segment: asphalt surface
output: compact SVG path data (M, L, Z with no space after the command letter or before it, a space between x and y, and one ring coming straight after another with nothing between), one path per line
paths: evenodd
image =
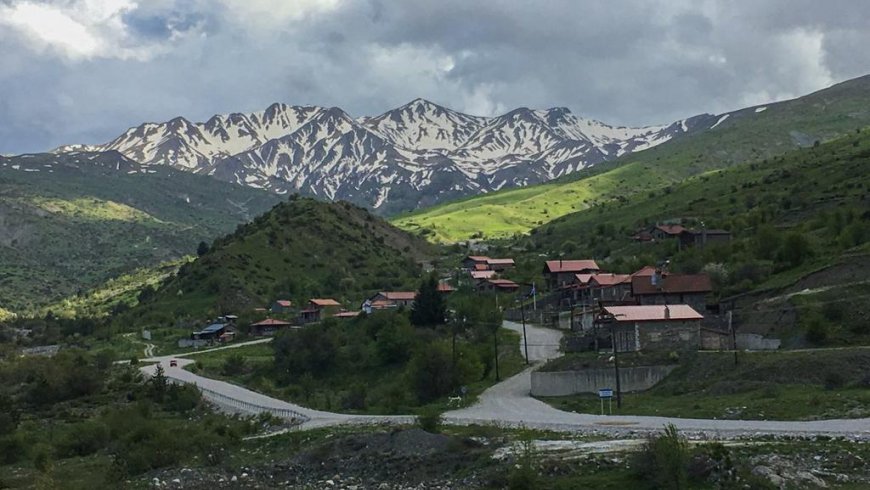
M806 436L819 435L831 435L870 439L870 418L814 421L762 421L694 419L642 416L606 416L574 413L558 410L530 396L531 372L546 360L559 356L558 348L562 333L555 330L527 325L526 331L529 347L530 368L487 389L473 406L447 412L443 416L445 423L458 425L481 424L494 424L569 432L603 432L620 433L636 431L643 432L662 429L666 424L672 424L682 431L706 437L723 438L769 434ZM242 407L236 411L254 412L260 408L285 417L288 410L300 415L303 421L299 429L348 424L405 424L413 422L414 416L361 416L341 414L313 410L263 395L229 383L202 377L183 369L184 365L193 361L182 356L164 356L149 360L163 365L167 377L202 387L206 395L217 394L209 398L228 409L234 409L223 397L261 408ZM504 327L523 333L521 325L505 321ZM141 368L147 374L153 374L155 366ZM169 359L177 359L178 367L169 367ZM524 343L519 347L524 353ZM227 347L236 347L250 343Z

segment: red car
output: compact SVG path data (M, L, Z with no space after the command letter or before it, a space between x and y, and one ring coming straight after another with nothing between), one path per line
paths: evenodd
M170 359L169 366L172 367L177 367L178 363L176 359L172 359L171 361Z

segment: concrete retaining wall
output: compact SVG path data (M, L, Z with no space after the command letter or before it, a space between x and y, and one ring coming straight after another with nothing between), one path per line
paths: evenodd
M772 338L765 338L761 335L757 334L739 333L736 336L736 342L738 350L776 350L780 348L781 340Z
M536 396L564 396L582 393L592 393L597 394L599 389L604 388L615 389L616 383L614 369L610 368L603 369L589 369L578 371L552 372L543 372L535 371L531 373L531 395ZM621 391L626 392L647 390L667 376L677 366L647 366L647 367L620 368Z

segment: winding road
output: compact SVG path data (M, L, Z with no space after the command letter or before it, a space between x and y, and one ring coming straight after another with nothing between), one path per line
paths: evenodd
M445 423L459 425L490 424L551 430L563 432L590 432L621 433L631 431L645 432L659 430L667 424L672 424L685 433L706 437L721 439L737 436L770 434L803 436L824 435L870 439L870 418L809 421L766 421L692 419L645 416L620 416L581 414L558 410L530 396L531 372L547 360L559 356L558 347L563 332L529 325L526 330L529 346L528 353L532 366L518 374L491 387L481 394L477 403L469 407L447 412L442 416ZM263 409L285 418L288 411L299 415L295 418L303 421L299 429L349 424L408 424L414 421L414 416L364 416L340 414L313 410L263 395L232 384L199 376L183 369L184 365L194 361L180 355L145 359L163 365L167 377L186 383L194 383L202 389L205 396L220 405L224 398L248 403L258 408L246 410L252 413ZM503 327L522 333L522 325L505 321ZM148 376L154 373L156 364L141 368ZM169 359L178 359L178 367L169 367ZM228 348L252 344L244 342ZM271 339L263 339L252 343L267 342Z

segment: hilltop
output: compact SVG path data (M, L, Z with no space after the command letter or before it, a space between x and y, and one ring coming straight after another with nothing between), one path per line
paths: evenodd
M692 176L744 162L762 160L799 148L806 148L870 125L870 113L866 109L870 101L870 76L865 76L792 100L747 108L717 116L709 128L662 144L644 151L630 154L545 184L497 192L437 206L392 219L400 228L425 236L432 241L451 242L472 238L502 238L524 233L562 216L615 200L627 200L667 186Z
M195 253L197 244L233 230L237 225L263 212L280 200L280 196L166 168L146 168L113 152L106 153L38 154L0 158L0 307L17 312L30 311L95 287L116 276Z
M129 312L146 323L172 323L177 319L237 312L265 306L279 297L303 304L313 297L331 297L355 307L362 298L379 290L415 289L419 284L422 263L428 260L431 252L427 243L392 226L364 209L345 202L329 203L293 196L234 232L215 241L210 251L191 263L184 265L141 304Z

